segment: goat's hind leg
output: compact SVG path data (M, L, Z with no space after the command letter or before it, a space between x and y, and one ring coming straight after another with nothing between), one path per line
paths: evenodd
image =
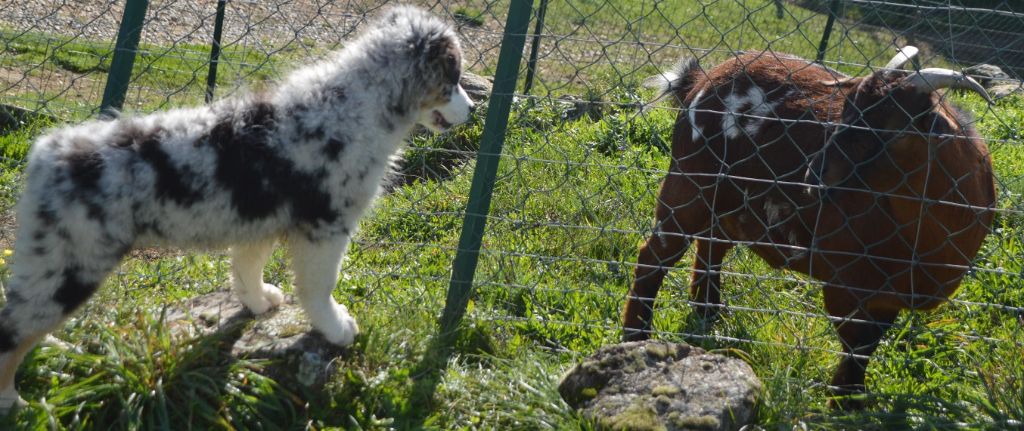
M706 206L696 200L700 199L699 191L694 183L679 172L670 171L660 189L653 232L640 249L634 274L634 281L628 293L623 312L623 337L627 342L648 339L652 330L653 310L655 298L668 271L683 257L691 242L688 235L695 233L707 223Z

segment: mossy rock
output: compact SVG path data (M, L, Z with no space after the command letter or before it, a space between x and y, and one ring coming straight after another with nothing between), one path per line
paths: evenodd
M262 372L288 388L320 390L331 374L334 359L344 354L346 350L328 342L319 334L314 332L301 308L292 297L287 297L282 305L262 315L254 316L243 306L231 292L221 291L194 298L167 312L167 321L172 330L193 337L206 337L217 340L223 345L225 355L235 359L269 359Z
M736 430L750 422L754 416L757 395L761 388L761 383L747 364L738 359L708 353L701 349L684 344L658 341L644 341L619 344L603 347L579 364L564 377L559 387L559 392L568 404L596 423L600 429L615 430Z

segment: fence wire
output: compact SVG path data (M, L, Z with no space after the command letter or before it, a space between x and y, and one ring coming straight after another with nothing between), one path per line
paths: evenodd
M477 280L477 318L505 323L508 333L555 352L585 352L623 337L623 303L630 300L629 288L646 269L667 271L662 288L642 286L657 293L650 330L659 338L684 340L711 348L736 348L749 354L778 384L827 382L839 359L850 353L865 358L863 348L840 342L834 323L869 324L874 320L854 311L879 305L877 291L926 289L929 275L893 269L931 261L932 269L967 273L956 295L933 313L903 313L868 366L869 379L920 378L931 371L904 367L918 355L935 355L933 366L959 383L931 391L946 399L960 399L965 387L984 383L980 376L998 372L1000 357L1020 350L1022 265L1020 221L1022 214L1022 149L1019 131L1021 34L1024 18L1018 5L999 1L972 8L949 2L769 2L719 1L697 2L610 2L550 1L536 46L536 62L508 134ZM827 251L835 266L819 263L812 269L772 269L758 254L793 256L814 252L816 242L794 240L782 231L806 201L793 199L795 188L824 192L823 187L803 180L808 161L818 154L796 152L801 126L840 127L838 111L831 121L808 115L778 119L784 110L763 97L744 96L752 81L764 86L761 72L739 66L740 78L713 91L700 80L716 66L743 52L770 59L784 52L812 61L823 48L823 64L839 73L863 77L882 67L903 46L916 45L922 53L907 69L939 67L962 71L984 83L998 101L990 108L974 94L945 94L974 116L961 120L965 126L977 128L993 159L996 188L992 227L978 253L935 260L925 244L947 244L964 227L926 228L912 222L894 220L885 200L908 193L898 188L918 174L964 179L948 171L914 166L900 172L902 183L873 189L841 184L828 187L830 193L866 193L862 206L843 209L844 227L857 231L847 249ZM641 84L685 57L695 57L703 69L680 109L665 103L645 111L640 107L653 96ZM929 207L961 207L969 213L963 223L979 225L990 208L965 201L962 192L935 193L914 197L921 218L932 218ZM724 318L710 325L690 309L708 300L691 294L691 283L706 287L712 278L720 278ZM907 124L848 123L842 125L885 143L904 133L932 133ZM790 152L784 157L807 158L799 171L756 175L742 164L770 163L777 151ZM740 142L775 123L788 130L745 157L728 154L746 150ZM668 167L674 167L675 188L699 188L701 193L673 201L658 193ZM673 147L673 133L690 143L693 121L723 125L694 133L692 147ZM842 264L858 268L873 285L851 274L827 279L827 272L843 270ZM638 264L638 249L649 236L656 255ZM922 247L920 253L890 254L881 247ZM851 304L854 310L827 310L827 300ZM813 216L808 229L825 239L837 232L815 229ZM653 217L658 206L679 217ZM900 240L896 232L912 228L918 231ZM798 75L801 69L790 65L783 75ZM830 35L825 36L830 14L835 17ZM904 108L893 108L893 116L909 115ZM916 301L943 296L924 292ZM999 67L1003 73L979 66L980 62ZM807 97L789 90L789 100ZM852 298L836 301L836 290ZM665 242L691 244L672 249ZM940 132L931 139L953 138ZM714 249L730 251L716 258ZM781 198L782 206L766 207Z
M1020 362L1024 307L1024 101L1019 94L1024 67L1024 9L1014 1L732 0L543 1L545 18L528 40L518 90L508 130L467 319L491 326L505 344L545 351L580 354L622 339L623 310L638 267L638 251L647 239L693 243L677 263L661 255L653 268L667 271L656 301L652 331L657 337L691 342L708 348L741 350L768 383L777 387L797 383L820 395L844 350L833 322L866 322L856 313L830 313L823 303L826 284L845 289L861 301L873 290L858 282L823 281L796 270L773 269L750 246L789 256L815 251L807 240L789 241L770 232L808 201L788 201L789 209L764 209L781 188L823 188L792 175L755 177L733 174L727 165L703 172L675 172L708 193L672 205L675 212L700 207L716 213L702 229L669 232L654 219L655 207L667 204L658 189L673 161L673 135L683 133L688 118L745 125L786 124L787 130L840 125L811 116L781 120L768 102L741 107L723 97L706 106L664 103L642 109L655 94L641 84L687 57L695 58L705 72L745 51L771 58L782 52L813 61L821 51L824 65L848 76L865 76L885 65L901 46L921 48L915 65L963 70L983 83L998 100L990 107L973 93L944 93L971 114L964 124L976 128L991 152L996 188L994 207L974 205L958 193L930 193L915 202L921 208L960 206L966 212L995 214L977 255L955 256L934 265L966 274L955 296L932 313L903 313L867 368L870 381L944 375L945 379L913 389L952 399L992 383L1006 362ZM416 136L394 184L362 227L344 264L339 295L359 311L380 306L434 319L441 310L462 223L482 121L478 119L446 136ZM1 133L26 141L50 124L79 121L97 114L124 2L47 0L0 2L0 88L0 102L17 116ZM217 99L260 87L292 69L339 47L389 1L229 0L226 9L216 85ZM190 0L151 0L124 110L139 113L203 103L217 2ZM203 292L226 286L228 269L224 254L145 250L134 253L114 279L123 295L169 284ZM455 24L463 42L465 69L482 76L493 76L509 1L416 1ZM720 276L724 317L711 326L690 310L704 302L690 295L691 279L704 283ZM828 188L867 196L868 207L850 208L840 215L855 220L907 191L898 184L864 192L863 187L843 185ZM0 249L12 247L17 181L4 181L0 196ZM736 208L719 208L715 191L744 185L758 191ZM19 176L26 147L8 144L1 156L6 175ZM920 131L904 125L892 130L860 122L851 127L884 141L894 134ZM832 255L847 262L885 251L857 242ZM880 218L870 240L886 245L894 237L877 231L919 228ZM864 268L879 273L889 264L916 265L919 253L908 258L877 256ZM759 214L760 235L731 235L743 214ZM724 126L716 133L693 135L706 143L751 138L753 132L731 133ZM268 282L288 284L284 256L277 252L268 270ZM957 229L921 229L914 241L956 236ZM879 277L879 289L894 290L907 273ZM803 168L815 154L793 154ZM715 248L730 252L708 262ZM908 387L890 386L883 390L894 394ZM928 170L928 175L951 176L950 172ZM922 169L902 172L907 181ZM928 355L928 367L912 359ZM784 132L781 141L799 141ZM980 62L1000 68L974 68ZM892 215L885 208L870 215ZM800 101L799 91L785 96Z

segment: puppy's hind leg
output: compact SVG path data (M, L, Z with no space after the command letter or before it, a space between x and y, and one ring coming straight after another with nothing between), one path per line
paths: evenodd
M11 282L6 293L8 303L0 313L0 413L8 411L13 407L24 403L18 395L14 383L15 374L24 357L45 335L58 327L96 291L109 269L117 264L116 258L91 267L77 263L65 265L63 271L55 271L34 256L16 256L18 260L14 268ZM22 265L34 259L33 265ZM93 265L101 262L92 260Z
M296 290L300 303L315 329L322 333L327 340L336 345L345 346L352 343L358 330L355 320L350 316L346 307L337 303L332 296L332 292L336 286L340 267L340 260L346 249L349 240L348 236L329 239L314 242L297 235L289 240L289 245L295 277Z
M232 280L233 288L240 301L254 314L261 314L279 305L283 302L284 297L280 289L274 285L263 283L263 269L266 262L273 250L274 241L270 239L265 241L244 244L233 247L231 251L232 263Z

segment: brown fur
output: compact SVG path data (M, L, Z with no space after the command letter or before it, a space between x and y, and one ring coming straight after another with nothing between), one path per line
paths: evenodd
M698 244L690 293L700 317L715 317L722 306L719 271L725 254L736 242L753 243L750 248L772 266L802 272L824 282L824 304L835 324L845 353L870 356L885 330L903 309L933 309L955 291L990 228L995 194L988 149L959 111L937 94L897 85L906 72L879 72L864 78L841 79L835 72L805 60L770 53L744 54L709 70L692 70L683 78L695 81L676 97L682 107L673 132L672 159L656 205L656 231L639 251L635 279L623 312L625 339L634 340L650 337L654 299L666 273L684 254L692 237ZM786 97L754 135L726 139L721 130L725 97L732 93L745 94L752 84L762 88L768 101ZM832 381L837 395L863 391L866 359L844 355ZM693 141L688 108L702 91L694 117L703 137ZM855 126L833 136L833 123ZM860 407L856 402L847 400L843 407ZM736 122L751 121L740 116Z

